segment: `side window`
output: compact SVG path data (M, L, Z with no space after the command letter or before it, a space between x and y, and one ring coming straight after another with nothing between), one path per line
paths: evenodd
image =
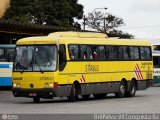
M105 50L104 46L94 46L93 57L94 59L103 60L105 59Z
M69 45L69 55L71 60L77 60L79 57L79 50L78 45Z
M65 69L66 63L66 52L65 45L61 44L60 46L59 44L59 71L63 71L64 67Z
M139 59L140 57L140 53L139 55L140 51L139 53L139 47L134 47L135 57L135 59Z
M6 58L7 62L13 62L15 51L15 49L6 49Z
M135 59L135 56L134 47L129 47L130 59Z
M86 45L80 45L80 59L87 60L92 60L93 58L92 50L92 46Z
M126 60L130 59L129 52L129 48L126 46L119 46L118 49L118 56L119 60Z
M160 66L160 56L153 56L153 62L154 68L159 68Z
M140 53L141 59L145 59L145 47L140 47Z
M123 60L124 58L123 50L123 46L119 46L118 49L118 56L119 60Z
M0 49L0 61L4 61L5 59L5 54L4 49Z
M109 60L117 60L117 47L115 46L105 46L106 55L106 59Z
M139 48L137 47L129 47L129 51L130 59L135 60L135 59L139 59Z
M130 58L129 53L129 48L126 46L124 46L123 49L124 55L124 59L127 60Z
M144 59L142 60L147 59L151 59L151 48L149 47L140 47L141 59Z
M151 59L151 48L149 47L145 47L145 59Z

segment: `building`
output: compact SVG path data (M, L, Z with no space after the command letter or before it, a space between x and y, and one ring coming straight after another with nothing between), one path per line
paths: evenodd
M19 23L15 22L5 21L0 20L0 44L15 44L18 39L31 36L36 36L47 35L52 32L61 31L71 31L72 29L72 31L76 30L74 28L70 28L58 27L42 25L30 24Z

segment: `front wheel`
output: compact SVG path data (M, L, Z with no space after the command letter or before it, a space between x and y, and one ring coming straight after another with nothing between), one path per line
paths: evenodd
M34 103L39 103L40 102L40 98L36 97L33 98Z
M68 98L69 98L69 101L73 102L77 100L78 98L78 89L77 91L76 87L74 83L71 88L70 95Z
M115 96L119 98L121 98L125 96L126 92L126 86L124 81L121 81L119 87L119 92L115 93Z
M134 97L136 92L136 85L135 81L131 81L129 91L127 91L126 96L129 97Z
M85 99L87 99L91 96L89 95L83 95L81 96Z
M96 99L101 98L105 98L107 94L93 94L94 98L98 98Z

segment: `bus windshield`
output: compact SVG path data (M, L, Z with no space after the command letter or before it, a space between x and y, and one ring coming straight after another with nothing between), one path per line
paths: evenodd
M57 49L55 45L41 45L39 46L17 46L16 49L16 55L14 65L14 71L55 71L56 69L57 53Z

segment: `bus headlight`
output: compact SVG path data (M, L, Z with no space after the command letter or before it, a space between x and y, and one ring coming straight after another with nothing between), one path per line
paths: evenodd
M18 83L13 83L13 88L20 88L20 84Z
M53 86L53 83L45 83L45 88L53 88L54 84Z

